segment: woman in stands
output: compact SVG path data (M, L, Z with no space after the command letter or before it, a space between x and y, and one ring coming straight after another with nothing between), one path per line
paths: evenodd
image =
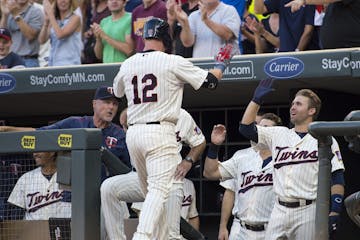
M44 0L43 3L45 14L45 21L43 26L39 35L39 42L44 44L50 37L51 47L49 59L49 66L55 66L74 65L81 64L81 59L82 43L81 34L82 24L81 17L78 13L78 0L57 0L53 3L50 3L49 0Z

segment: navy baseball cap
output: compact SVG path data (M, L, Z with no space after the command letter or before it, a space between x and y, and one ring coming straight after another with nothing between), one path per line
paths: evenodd
M114 99L118 100L120 99L116 97L113 92L113 88L111 87L103 86L101 86L97 88L94 96L94 100L102 100L112 98L116 98Z
M2 38L8 41L11 40L11 35L10 31L6 28L0 28L0 38Z

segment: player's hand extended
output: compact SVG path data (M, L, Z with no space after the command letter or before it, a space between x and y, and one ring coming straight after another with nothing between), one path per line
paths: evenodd
M180 180L184 179L184 178L189 170L191 169L192 165L192 163L188 161L184 160L182 160L177 166L175 173L175 180Z
M226 68L230 63L231 58L235 55L235 53L234 48L232 43L227 43L222 47L221 47L218 53L215 57L215 64L214 68L220 69L223 73L224 72Z
M272 85L274 80L273 78L268 78L261 80L259 84L255 90L254 93L252 101L260 105L262 104L262 100L264 96L273 91Z
M220 145L224 142L226 135L226 130L225 126L221 124L216 124L218 125L214 125L211 135L211 142L216 145Z
M227 229L228 228L221 228L219 229L218 240L228 240L229 233Z

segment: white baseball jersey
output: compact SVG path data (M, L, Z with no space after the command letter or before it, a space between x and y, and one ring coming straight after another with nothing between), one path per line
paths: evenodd
M302 138L296 133L294 129L290 129L285 127L265 127L257 126L258 132L258 142L267 145L272 152L274 169L274 190L277 196L287 199L302 199L315 200L317 195L318 173L319 164L318 159L318 141L309 134L308 134ZM334 138L332 138L333 142L331 148L334 155L331 161L332 167L332 172L344 168L338 144Z
M123 62L113 84L114 90L114 94L118 97L122 97L126 94L128 102L128 108L127 112L129 125L136 123L142 123L158 121L166 121L176 123L178 117L183 95L183 87L186 82L191 84L195 90L200 88L207 76L208 72L194 65L189 61L180 56L167 54L159 51L150 51L152 52L137 53Z
M268 163L266 166L262 167L264 161L263 161L258 152L257 152L252 148L248 148L237 151L229 160L220 163L219 170L223 180L234 178L237 180L238 197L237 202L237 217L242 221L249 223L264 223L268 222L275 200L275 195L273 191L272 162Z
M59 185L55 182L57 176L56 172L49 181L41 172L41 167L39 167L22 175L17 182L8 199L8 202L26 210L24 220L46 220L51 217L62 218L71 218L71 202L64 202L63 199L64 191L59 189Z

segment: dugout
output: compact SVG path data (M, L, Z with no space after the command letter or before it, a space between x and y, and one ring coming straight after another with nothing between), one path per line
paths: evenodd
M309 88L315 90L324 101L319 120L324 121L342 121L350 111L360 109L360 48L345 49L269 54L247 55L235 57L225 72L223 79L214 93L202 88L197 93L188 86L185 87L183 106L191 113L209 142L212 126L217 123L224 123L228 129L228 137L224 146L220 151L220 156L224 159L230 158L237 149L247 147L249 143L238 134L237 128L245 107L259 81L267 76L276 78L274 86L277 91L267 97L262 111L271 111L280 115L283 119L284 123L288 123L289 101L297 90L301 88ZM8 125L25 126L31 126L35 127L45 125L50 121L55 121L71 115L92 114L91 100L95 89L102 85L110 85L119 68L120 64L98 64L52 68L54 67L17 70L9 70L0 72L0 120L4 120ZM203 161L193 168L189 175L194 182L197 192L198 211L201 217L201 230L211 239L216 239L220 213L222 189L217 182L204 179L201 174ZM360 169L359 156L347 149L347 145L342 137L336 137L340 145L346 169L345 177L346 183L345 197L352 193L360 190L360 184L356 177ZM343 208L342 219L339 230L342 239L355 239L360 234L360 230L350 220ZM192 59L195 64L206 69L212 68L212 59ZM120 107L125 107L125 100Z

